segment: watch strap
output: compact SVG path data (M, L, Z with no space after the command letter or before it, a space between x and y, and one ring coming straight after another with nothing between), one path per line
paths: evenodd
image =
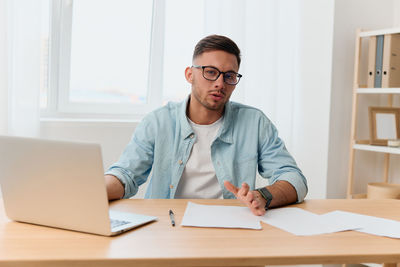
M262 197L266 200L265 210L267 210L269 207L273 198L272 194L270 192L266 187L261 187L263 188L259 188L255 190L258 191Z

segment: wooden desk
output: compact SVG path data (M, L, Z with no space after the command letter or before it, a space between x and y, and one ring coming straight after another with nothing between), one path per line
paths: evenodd
M9 221L4 214L4 207L0 205L0 266L244 266L306 264L328 264L374 262L400 262L400 240L370 235L352 231L306 237L295 236L263 223L263 230L224 229L181 227L180 223L186 206L187 200L147 200L129 199L112 203L113 208L123 211L129 211L158 216L159 220L116 237L105 237ZM393 219L400 221L400 200L308 200L296 206L320 214L338 209L347 211ZM237 200L194 200L197 204L240 205ZM172 227L168 215L169 208L174 210L177 223L177 227Z

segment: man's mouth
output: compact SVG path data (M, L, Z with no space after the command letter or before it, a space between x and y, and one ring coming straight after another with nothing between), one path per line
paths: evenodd
M223 99L224 98L224 94L216 92L212 93L209 95L211 96L213 100L219 101Z

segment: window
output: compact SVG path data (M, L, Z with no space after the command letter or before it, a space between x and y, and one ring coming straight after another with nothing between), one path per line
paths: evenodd
M46 64L42 64L43 73L47 73L49 77L43 74L43 84L41 92L41 107L46 109L41 113L45 116L70 117L86 117L96 115L102 117L109 115L124 115L132 119L132 114L140 115L146 113L161 103L161 94L156 92L162 88L152 77L157 66L162 64L162 60L154 61L153 57L162 51L163 45L159 40L160 31L154 28L163 23L164 6L162 1L120 0L87 0L83 1L61 0L50 1L51 9L51 39L49 49L49 71L46 72ZM44 60L47 52L42 52ZM46 81L49 81L48 91Z
M41 99L42 117L140 119L143 115L168 102L183 100L190 92L190 86L184 78L184 68L191 65L191 58L195 44L207 33L219 33L217 20L223 20L218 11L212 23L206 20L206 9L214 10L215 6L204 0L155 0L151 1L133 0L87 0L83 1L65 0L42 0L51 6L42 13L51 14L43 19L44 41L42 56L42 74ZM223 9L227 6L222 3ZM46 24L46 20L51 22Z
M115 0L86 0L84 1L74 1L72 9L72 20L70 66L70 73L68 93L68 100L72 103L122 103L145 104L147 99L147 86L150 49L152 2L148 1Z

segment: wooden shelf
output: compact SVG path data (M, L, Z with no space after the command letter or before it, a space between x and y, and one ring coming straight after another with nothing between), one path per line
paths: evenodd
M368 151L385 153L396 154L400 154L400 148L383 146L370 145L362 144L355 144L354 143L353 148L357 150L361 150Z
M357 88L357 93L360 94L400 94L400 88Z
M356 164L363 164L357 162L355 158L356 151L368 151L380 153L383 153L383 171L381 181L387 183L389 179L390 157L395 154L400 155L400 147L394 147L382 146L374 145L370 145L369 140L358 140L357 130L358 122L358 111L359 107L358 102L358 98L368 98L368 96L376 95L387 96L387 102L386 106L391 107L395 104L393 100L395 97L397 99L400 94L400 88L387 87L380 88L371 88L366 86L371 85L371 79L369 82L366 80L362 82L360 76L360 71L361 64L367 64L364 66L372 72L374 67L368 65L369 60L372 64L376 59L376 47L368 45L367 48L361 44L367 40L369 44L373 44L374 39L369 37L383 36L391 40L398 37L388 36L389 35L400 34L400 27L386 29L363 31L357 29L355 44L354 71L354 77L352 90L353 96L352 111L351 134L351 143L349 149L350 150L347 191L347 198L365 198L366 194L355 194L354 192L355 176L354 178ZM399 49L397 41L392 48L392 41L385 43L390 45L384 49L386 49L386 63L388 63L389 52L395 49ZM367 53L368 60L361 60L361 56ZM390 83L384 83L385 87ZM365 118L365 113L361 115ZM398 169L398 166L393 166L397 169Z
M365 37L381 35L388 34L393 34L400 33L400 28L393 28L389 29L376 30L370 31L364 31L360 32L360 37Z

